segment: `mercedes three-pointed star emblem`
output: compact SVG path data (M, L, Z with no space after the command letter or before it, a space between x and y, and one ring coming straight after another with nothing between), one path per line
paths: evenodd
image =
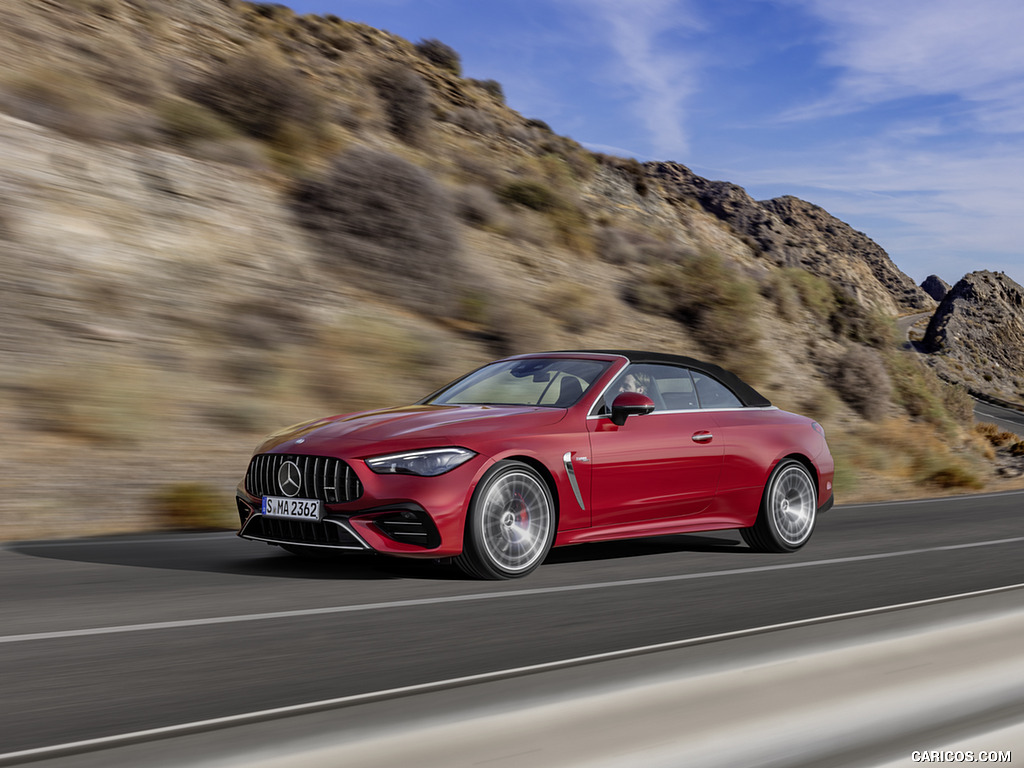
M301 472L296 462L289 460L283 463L280 467L277 474L278 483L281 491L286 497L293 497L297 496L301 488Z

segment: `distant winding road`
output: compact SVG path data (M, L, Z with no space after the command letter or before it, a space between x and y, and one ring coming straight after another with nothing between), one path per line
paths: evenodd
M1014 410L975 400L974 414L976 422L989 422L994 423L1002 429L1014 433L1024 439L1024 412ZM898 318L896 322L898 328L906 339L910 348L920 351L917 343L910 340L909 335L912 328L915 324L924 318L929 317L931 313L919 313Z

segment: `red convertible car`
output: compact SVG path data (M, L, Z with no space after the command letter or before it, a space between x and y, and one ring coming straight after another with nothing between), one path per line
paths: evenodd
M407 557L452 559L472 577L495 579L521 577L538 567L553 546L687 532L738 529L747 545L762 552L792 552L809 541L817 515L832 506L833 463L821 426L808 418L780 410L736 376L715 365L684 357L639 351L570 351L516 356L493 362L463 377L413 405L335 416L298 425L271 436L256 452L236 493L242 538L274 543L300 555L333 550L362 550Z

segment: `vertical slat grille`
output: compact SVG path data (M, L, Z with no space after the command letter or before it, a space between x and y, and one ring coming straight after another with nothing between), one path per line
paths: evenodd
M252 458L246 476L245 488L254 496L289 496L318 499L328 503L343 503L355 500L362 495L362 486L356 475L345 462L335 458L280 454L258 454ZM300 481L300 487L297 493L285 494L278 481L278 474L283 464L290 461L296 465Z

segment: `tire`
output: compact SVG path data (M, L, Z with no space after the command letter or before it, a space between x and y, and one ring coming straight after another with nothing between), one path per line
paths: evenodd
M817 498L815 482L807 468L799 461L788 459L780 462L772 472L765 487L757 519L752 527L739 530L743 539L751 549L761 552L792 552L801 548L810 538L816 522Z
M551 493L546 483L534 469L522 462L507 460L498 463L483 477L474 492L467 515L463 553L455 558L456 564L468 575L474 578L494 580L523 577L537 568L547 556L554 540L556 520Z

